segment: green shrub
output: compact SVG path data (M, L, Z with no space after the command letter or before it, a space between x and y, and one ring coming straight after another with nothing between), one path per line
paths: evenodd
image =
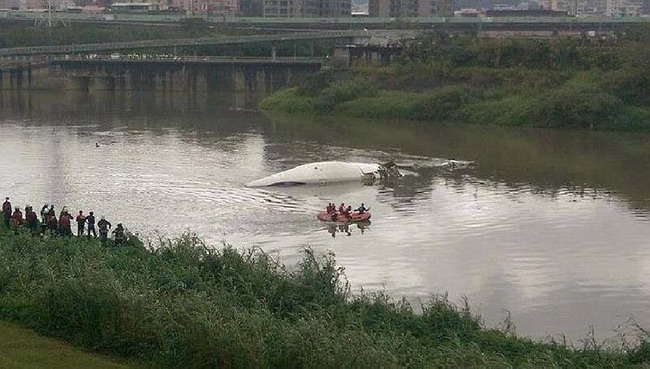
M455 111L475 98L465 86L452 86L422 93L391 91L382 91L375 97L369 97L359 98L341 105L335 109L336 113L368 118L380 118L422 120L444 120L450 118Z
M309 113L314 111L314 98L300 94L297 89L293 89L287 89L279 91L266 97L260 102L259 107L264 110L272 110L290 113Z
M148 361L160 367L209 368L259 368L472 367L621 367L633 362L643 362L642 346L628 357L620 352L588 349L573 350L563 346L538 343L494 330L486 330L467 308L458 309L443 296L434 297L417 315L405 301L395 302L384 293L353 295L332 255L317 255L307 249L299 266L288 269L259 250L237 251L231 248L215 249L207 247L196 237L189 235L145 249L135 244L120 248L105 247L95 240L83 238L53 238L44 240L24 234L15 235L0 233L0 280L4 281L0 294L0 318L22 321L45 333L94 349Z
M625 102L630 104L650 106L650 77L648 69L635 68L633 69L629 69L619 70L607 73L603 76L601 84L602 88L618 97Z
M336 105L362 97L367 97L374 96L376 91L371 84L365 81L355 80L350 80L352 81L341 82L333 84L321 91L315 99L314 104L314 110L318 113L329 113Z

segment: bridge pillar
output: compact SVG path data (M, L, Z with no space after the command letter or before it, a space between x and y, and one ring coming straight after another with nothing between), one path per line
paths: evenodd
M277 51L276 46L272 46L272 51L271 49L272 54L271 55L271 59L272 61L276 61L277 59Z

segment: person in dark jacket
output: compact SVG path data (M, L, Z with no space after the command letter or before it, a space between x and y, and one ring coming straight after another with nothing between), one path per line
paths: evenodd
M366 208L364 203L360 203L362 204L355 210L360 214L362 214L371 209L367 208Z
M5 201L2 205L3 219L4 221L6 226L9 227L10 221L10 219L12 215L12 206L10 200L9 202L9 197L5 197Z
M38 219L38 215L34 212L32 207L30 206L26 206L25 213L25 222L28 229L35 235L38 231L39 224Z
M53 234L57 233L58 227L58 223L57 219L55 215L49 215L48 213L47 228L51 234Z
M19 207L16 207L14 212L12 216L11 217L10 222L11 226L16 228L22 226L24 223L23 215Z
M42 208L40 213L41 217L41 220L43 224L46 224L48 219L48 204L45 204Z
M91 236L91 231L93 236L93 237L97 237L95 226L95 219L94 214L91 210L86 218L87 228L88 226L87 234L90 239Z
M120 222L119 224L117 224L116 228L113 232L115 244L119 246L119 245L123 245L126 240L126 237L125 230Z
M104 216L100 216L102 217L98 223L99 232L101 241L105 242L108 237L108 232L109 230L112 226L110 222L106 220Z

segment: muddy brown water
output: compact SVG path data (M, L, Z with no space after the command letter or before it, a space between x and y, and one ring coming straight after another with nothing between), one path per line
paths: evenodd
M305 245L320 251L333 251L355 290L386 290L392 295L425 302L432 293L447 293L456 303L466 296L475 312L483 316L488 326L497 327L510 312L518 333L538 338L563 334L578 341L593 327L599 340L616 335L615 329L633 319L646 327L650 326L650 134L641 134L466 126L267 115L254 111L256 97L228 94L194 96L137 92L126 95L22 93L0 92L0 196L9 195L18 206L28 203L39 209L44 203L93 211L146 237L176 236L190 229L218 247L223 241L238 247L257 246L280 257L287 264L295 263ZM378 162L394 159L408 175L394 183L366 186L356 183L290 188L246 188L246 182L307 162L323 160ZM329 202L370 205L373 219L369 226L329 227L315 219L315 213ZM450 159L475 162L470 168L454 168L448 165Z

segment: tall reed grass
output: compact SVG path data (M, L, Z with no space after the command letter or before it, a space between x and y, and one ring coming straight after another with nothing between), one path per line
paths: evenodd
M102 245L92 238L42 238L4 232L0 236L0 318L24 323L44 334L60 338L94 350L140 359L161 367L180 368L382 368L415 367L425 368L494 367L538 368L543 367L633 367L650 359L645 343L628 351L604 349L596 345L576 349L556 342L542 343L520 338L509 332L486 329L467 307L456 307L443 296L433 296L418 313L405 301L396 301L383 293L352 293L341 268L336 265L333 254L319 255L306 248L299 265L286 267L259 249L237 250L231 247L209 248L197 237L189 235L144 246L136 241L119 248Z

